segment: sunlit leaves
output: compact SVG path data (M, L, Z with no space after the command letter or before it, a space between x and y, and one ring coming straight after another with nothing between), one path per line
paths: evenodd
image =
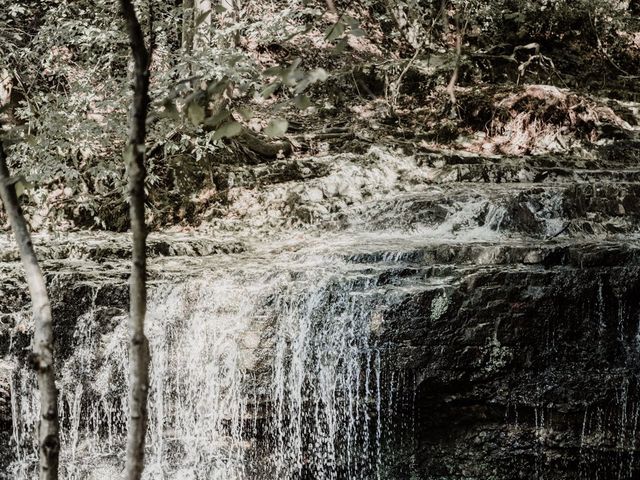
M242 126L239 122L235 121L231 121L224 124L217 128L212 138L214 140L220 140L220 139L233 137L239 135L242 131Z
M313 36L322 40L326 16L325 4L316 2L287 4L274 8L265 4L265 16L243 5L239 17L222 6L234 3L212 0L204 12L194 8L185 14L179 2L155 2L154 7L154 27L156 46L151 72L151 106L148 118L148 186L154 183L154 190L173 188L166 174L166 164L175 156L185 156L208 162L221 149L236 148L232 143L223 141L254 130L256 136L277 138L286 134L293 116L309 114L319 92L313 87L329 78L329 72L314 67L324 66L321 58L313 59L305 51L303 59L281 55L295 42L304 45ZM25 175L44 189L61 184L85 194L83 204L98 224L102 224L101 212L105 194L117 205L126 189L125 164L131 162L134 152L125 146L127 125L126 120L131 98L131 70L128 41L115 17L118 2L102 0L45 1L9 2L5 11L0 11L0 29L5 35L5 60L17 71L22 72L23 87L14 81L13 90L25 100L11 106L11 115L24 130L10 134L12 160L24 166ZM207 48L187 50L180 47L184 18L191 19L193 30L210 30L210 43ZM355 31L349 17L345 17L328 33L333 47ZM146 2L139 4L146 35L148 31ZM239 32L240 48L233 41L235 32Z
M269 123L263 132L269 137L279 137L285 134L287 130L289 125L287 120L280 118L273 118Z
M265 76L278 77L280 80L275 81L266 86L261 93L262 97L267 98L277 91L279 87L283 86L292 88L293 93L297 96L303 92L311 85L317 82L325 82L328 78L328 74L323 68L317 68L308 72L298 67L302 59L298 58L288 66L282 67L272 67L264 71Z
M187 110L189 119L190 119L194 126L198 126L204 122L205 116L205 111L203 106L196 101L192 101L188 106Z

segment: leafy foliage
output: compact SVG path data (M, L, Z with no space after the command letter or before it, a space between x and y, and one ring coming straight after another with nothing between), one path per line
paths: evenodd
M543 0L535 3L522 0L370 0L335 2L335 12L322 1L243 2L241 9L230 8L235 2L212 2L211 11L185 11L181 1L138 0L137 9L155 49L151 75L152 110L148 120L149 133L147 190L156 225L176 221L175 206L190 203L202 189L225 189L212 174L220 163L241 163L258 154L250 150L257 141L266 145L292 133L299 122L339 111L346 98L383 98L393 115L404 106L446 97L444 89L456 68L460 73L457 83L461 87L490 82L524 82L585 85L584 77L592 76L600 85L603 72L613 81L630 82L638 75L640 30L634 4L626 0ZM35 185L26 196L34 207L32 218L35 227L67 221L76 226L92 226L120 230L129 225L126 216L123 145L130 88L128 46L116 21L115 3L108 0L27 0L0 11L0 27L5 41L1 47L0 86L9 82L10 97L0 112L11 147L11 162ZM455 47L457 37L462 41L459 53Z

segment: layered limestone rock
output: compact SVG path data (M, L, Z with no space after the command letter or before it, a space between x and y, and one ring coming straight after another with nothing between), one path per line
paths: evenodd
M240 168L229 181L229 203L223 215L218 211L198 234L164 234L151 238L149 327L153 355L148 478L387 478L391 479L636 478L639 474L638 447L640 316L640 260L637 144L609 146L589 157L485 157L429 151L407 157L375 146L365 153ZM127 237L77 234L70 237L36 238L52 290L60 380L65 478L113 478L121 468L126 388ZM24 364L31 331L27 296L9 239L2 258L0 314L0 461L7 478L27 478L33 455L28 439L36 419L31 380Z

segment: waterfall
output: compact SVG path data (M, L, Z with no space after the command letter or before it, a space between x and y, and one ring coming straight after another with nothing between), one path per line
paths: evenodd
M147 329L152 356L145 479L235 479L312 478L320 480L384 478L385 444L394 426L393 406L397 401L402 381L386 378L383 353L375 338L384 320L382 310L399 298L377 280L382 268L350 261L339 256L289 254L240 262L235 257L216 263L215 256L208 260L209 265L177 280L168 276L151 285ZM122 468L127 412L127 337L126 316L94 305L109 303L96 288L92 307L75 325L73 354L59 365L60 413L62 428L61 478L105 480L117 477ZM37 448L33 441L38 415L37 394L32 373L25 368L14 370L12 388L13 441L16 453L9 479L30 479L36 460Z

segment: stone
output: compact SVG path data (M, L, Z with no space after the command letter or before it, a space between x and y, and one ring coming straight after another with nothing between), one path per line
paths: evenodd
M231 444L251 453L246 472L258 472L274 447L268 428L273 409L272 368L278 330L286 312L298 300L285 294L302 284L308 266L301 259L315 259L314 268L343 275L332 289L314 283L307 288L323 295L309 312L327 321L365 319L373 354L380 353L381 403L394 405L384 413L383 466L387 478L432 480L511 479L632 479L640 477L639 389L640 247L636 239L640 224L640 193L633 171L640 158L626 150L622 159L610 146L589 160L566 156L486 157L424 151L417 160L376 149L364 155L321 156L296 164L280 159L268 165L232 169L236 186L209 225L203 225L198 234L154 234L149 239L150 290L178 285L196 285L179 299L181 308L164 315L176 335L197 314L208 326L227 321L216 340L241 353L205 367L231 369L237 361L246 384L220 383L253 392L246 406L256 423L237 446L229 435L219 441L227 451ZM35 240L51 290L61 376L82 370L89 324L96 354L90 366L101 371L83 383L83 405L116 400L97 394L127 384L121 367L97 368L127 334L123 328L128 306L128 237L108 234L72 234L58 238L37 235ZM9 386L15 371L25 365L31 335L29 300L11 239L1 239L0 257L0 473L14 460ZM226 302L237 286L286 274L286 279L257 312L240 310L254 299L249 292L235 304ZM95 479L118 471L117 459L109 458L94 473ZM203 299L198 283L219 282L215 295ZM166 446L179 458L181 440L171 437ZM344 298L364 316L344 315ZM375 401L367 409L372 426L376 422ZM209 302L203 312L190 309L199 302ZM263 472L251 478L276 478ZM246 315L231 316L233 307ZM231 413L222 420L229 429Z

